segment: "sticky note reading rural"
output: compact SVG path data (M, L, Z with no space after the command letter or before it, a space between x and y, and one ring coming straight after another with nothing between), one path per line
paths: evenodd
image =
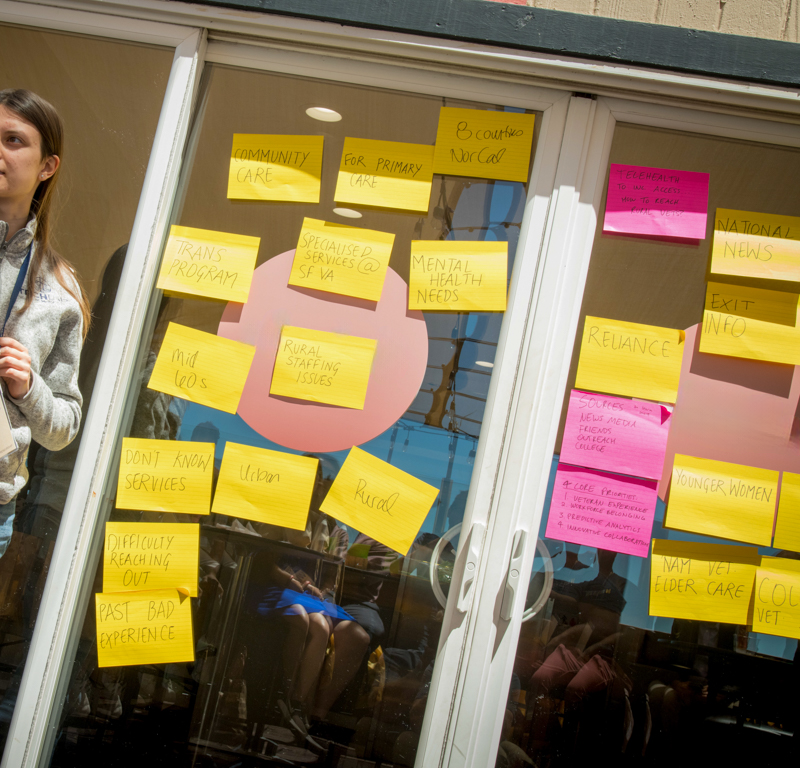
M800 475L787 472L782 474L777 518L773 546L777 549L786 549L800 553Z
M800 562L786 558L770 557L763 557L760 565L756 572L752 629L757 632L800 639Z
M353 446L320 508L325 513L404 555L408 552L438 493L438 489Z

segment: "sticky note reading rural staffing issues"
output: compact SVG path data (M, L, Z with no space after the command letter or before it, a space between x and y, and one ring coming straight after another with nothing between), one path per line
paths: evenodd
M171 322L166 333L148 384L149 388L230 413L235 413L245 385L256 347L223 338Z
M434 172L438 174L475 177L500 180L527 182L534 132L534 115L512 112L441 107L440 111L434 161Z
M305 528L319 463L319 459L227 442L217 483L212 511L221 514L301 530Z
M762 557L760 565L756 572L754 592L754 605L752 627L752 631L768 634L800 639L800 562L786 558L770 557Z
M753 592L756 569L760 561L757 547L653 539L652 547L649 614L658 616L747 625L749 604Z
M778 510L773 546L777 549L785 549L800 552L800 475L783 471L781 482Z
M575 387L663 402L674 403L677 397L685 335L679 330L586 316Z
M234 134L229 171L227 198L234 199L319 203L324 136L312 136L247 134Z
M183 662L194 660L194 646L192 628L191 600L188 595L174 589L122 593L96 594L96 619L98 666L102 667Z
M116 501L117 508L149 511L172 512L188 514L209 514L214 463L214 444L209 442L196 442L134 438L123 438Z
M110 593L159 589L185 588L190 596L197 597L198 591L199 525L188 523L131 523L110 522L106 523L103 575L103 593Z
M673 467L665 526L707 535L768 546L771 542L777 495L778 472L754 467L676 454Z
M320 508L323 512L404 555L408 552L438 493L438 489L356 447L352 447Z

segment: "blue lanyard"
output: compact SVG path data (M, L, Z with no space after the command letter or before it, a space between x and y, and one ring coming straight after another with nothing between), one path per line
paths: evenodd
M5 336L5 329L13 308L20 294L28 269L30 261L32 244L28 249L27 253L20 267L14 287L11 294L2 329L0 335Z

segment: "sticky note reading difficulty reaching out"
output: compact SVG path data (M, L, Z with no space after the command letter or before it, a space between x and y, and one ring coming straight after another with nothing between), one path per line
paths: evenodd
M800 561L774 557L763 557L760 566L756 572L754 594L754 605L752 627L753 631L769 634L800 639Z
M321 510L347 525L405 555L409 550L438 493L438 489L353 446L321 506Z
M777 549L787 549L800 553L800 475L787 472L782 474L777 518L773 546Z

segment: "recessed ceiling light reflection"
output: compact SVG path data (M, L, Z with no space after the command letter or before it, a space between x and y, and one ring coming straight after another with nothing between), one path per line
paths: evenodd
M333 213L343 217L356 219L358 218L362 218L362 213L356 210L348 208L341 207L337 207L333 209Z
M342 120L342 115L334 110L322 107L311 107L306 110L306 114L313 119L325 122L337 122Z
M483 361L476 361L475 365L482 367L488 368L492 368L494 367L494 363L493 362Z

